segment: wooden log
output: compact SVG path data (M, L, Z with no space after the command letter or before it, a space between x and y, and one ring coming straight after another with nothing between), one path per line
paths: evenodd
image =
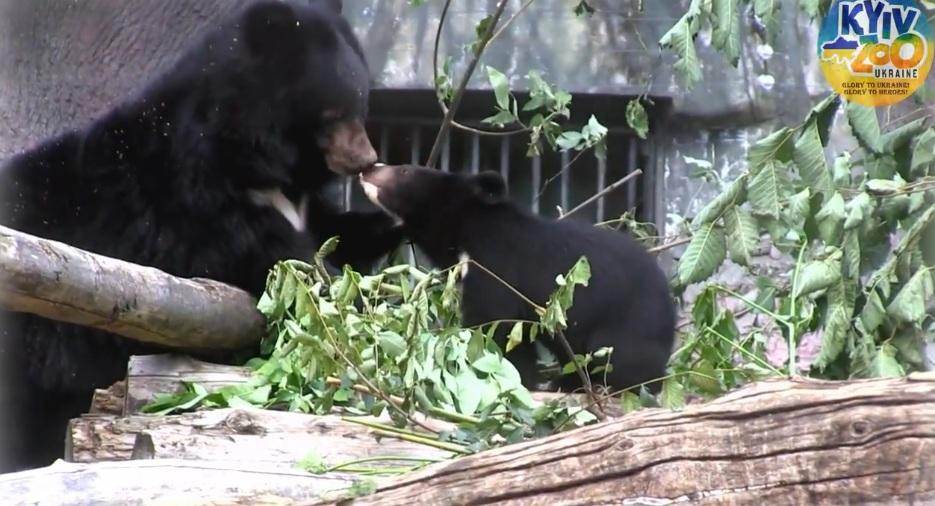
M253 373L245 367L222 365L201 361L187 356L174 354L158 354L160 355L131 356L128 364L127 385L124 415L139 414L143 406L153 401L158 395L175 393L181 391L183 381L201 384L210 390L226 386L246 383Z
M227 350L243 349L255 344L264 331L264 319L255 308L255 299L245 291L212 280L178 278L159 270L92 253L58 242L40 238L0 226L0 306L13 311L32 313L48 318L97 328L138 341L182 349Z
M0 475L0 494L4 506L21 506L41 504L62 505L131 506L136 505L159 506L241 506L245 505L276 506L316 502L344 493L360 478L338 473L315 475L296 469L268 468L246 460L236 464L229 462L202 462L182 460L139 460L135 461L76 464L59 461L48 467L21 472Z
M121 418L112 416L88 415L70 421L66 445L66 460L83 463L89 462L137 459L177 459L235 463L246 461L261 464L270 469L278 467L289 469L302 459L314 455L326 465L336 465L365 458L387 458L379 462L380 467L412 467L418 460L437 461L451 458L453 453L433 447L392 438L377 439L367 427L347 421L338 416L318 416L296 413L256 409L221 409L166 416L133 416ZM400 457L396 461L388 457Z
M898 379L858 381L848 383L805 380L763 382L743 388L716 401L674 412L659 409L640 411L615 420L531 442L509 446L433 466L382 486L376 494L355 500L359 505L435 504L741 504L935 504L935 372Z
M119 416L124 414L125 410L126 392L126 388L127 384L126 379L115 383L106 389L96 389L92 397L91 405L88 414L112 415Z

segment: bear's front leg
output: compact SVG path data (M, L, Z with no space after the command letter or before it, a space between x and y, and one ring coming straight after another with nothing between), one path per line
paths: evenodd
M339 241L336 249L326 260L336 266L350 265L356 272L369 273L375 262L401 244L404 236L402 227L396 224L392 218L379 211L371 212L352 211L346 212L340 211L322 200L313 198L308 209L308 229L316 238L322 242L336 235Z

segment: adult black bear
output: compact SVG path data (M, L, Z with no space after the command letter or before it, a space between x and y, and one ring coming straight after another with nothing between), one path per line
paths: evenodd
M170 70L138 95L81 130L66 133L12 159L0 169L0 219L4 225L102 254L158 268L177 276L213 278L260 294L269 268L280 258L308 258L324 238L339 234L341 241L332 261L364 268L400 242L401 234L383 213L340 213L321 196L324 186L341 175L353 175L373 165L377 158L363 128L369 90L369 73L359 44L340 12L340 1L254 3L209 33ZM0 345L4 404L0 408L0 471L43 465L62 455L65 422L86 410L94 387L105 387L124 376L128 355L150 350L108 334L21 314L5 314Z
M617 390L662 377L674 340L675 310L665 276L654 260L640 245L624 234L570 221L551 221L531 215L505 197L505 183L498 173L485 172L475 175L453 174L419 167L381 165L359 176L367 197L403 224L406 233L438 267L449 267L465 255L484 266L534 302L543 306L555 288L556 275L567 272L582 255L588 258L593 273L588 287L577 287L565 335L575 353L582 354L607 346L614 347L610 362L613 368L606 376L607 385ZM470 265L463 281L463 325L470 326L506 319L538 320L533 308L491 275ZM508 355L529 388L537 383L536 353L534 346L520 345ZM563 363L568 361L566 352L551 338L541 340ZM564 375L557 384L567 391L581 386L577 375Z

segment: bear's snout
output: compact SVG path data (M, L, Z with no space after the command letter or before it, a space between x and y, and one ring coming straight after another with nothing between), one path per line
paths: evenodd
M331 171L344 175L355 175L371 169L377 161L377 154L370 141L362 122L354 121L340 123L333 128L322 146L325 153L325 159L328 167Z

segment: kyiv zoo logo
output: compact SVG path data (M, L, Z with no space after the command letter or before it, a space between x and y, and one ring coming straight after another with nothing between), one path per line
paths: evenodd
M932 30L921 9L917 8L913 0L836 0L824 20L818 39L818 47L820 66L824 75L835 91L848 100L867 106L880 106L893 104L911 96L924 82L933 62L933 41Z

